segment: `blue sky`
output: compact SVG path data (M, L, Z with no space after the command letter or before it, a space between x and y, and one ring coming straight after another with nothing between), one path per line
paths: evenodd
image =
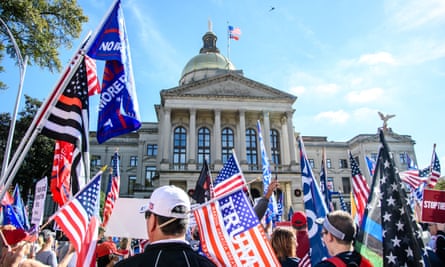
M415 149L419 167L425 167L429 164L434 142L443 166L445 166L445 145L443 111L445 96L445 2L441 0L426 0L324 1L266 0L160 1L122 0L131 50L140 110L143 121L156 121L154 106L160 102L159 91L177 86L183 68L190 58L198 54L202 44L202 37L208 29L208 20L212 20L213 30L219 38L217 44L222 54L228 56L227 24L241 28L242 33L240 41L230 41L230 59L237 69L242 69L246 77L296 95L294 120L295 130L305 135L327 136L329 141L345 141L359 134L374 134L382 124L377 112L397 115L388 122L395 133L410 135L416 142ZM35 67L28 67L22 93L41 99L47 98L60 76ZM97 1L79 0L80 5L89 19L81 36L71 49L60 49L62 60L66 65L88 30L96 30L112 1ZM0 79L8 84L9 90L0 93L1 102L0 112L12 112L17 92L18 80L18 71L11 60L4 59L6 72L0 74ZM95 129L97 98L92 100L91 115L91 128Z

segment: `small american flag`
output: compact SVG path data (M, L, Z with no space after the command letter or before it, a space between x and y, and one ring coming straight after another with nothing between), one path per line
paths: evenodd
M119 160L119 156L117 152L115 152L115 153L112 160L112 173L110 176L110 178L106 195L106 198L104 206L103 217L103 222L101 226L106 227L107 224L114 208L114 205L119 196L120 182Z
M245 180L238 164L235 154L232 154L225 164L214 182L214 196L215 198L231 191L237 188L240 188L245 185Z
M412 169L398 173L401 179L401 181L407 184L412 188L415 189L419 187L423 183L427 182L430 169L430 167L420 170L416 169Z
M349 152L349 157L351 168L352 181L354 198L355 198L357 210L358 222L361 223L366 207L368 201L369 193L370 195L370 190L365 178L362 174L357 163L353 157L351 152Z
M57 211L57 212L53 217L56 222L69 239L75 248L78 255L77 262L77 266L90 266L94 260L94 253L97 241L98 224L99 220L98 218L99 204L100 185L102 169L75 197Z
M437 182L440 177L441 173L441 171L439 159L436 152L434 151L433 155L431 172L428 183L429 188L433 188Z

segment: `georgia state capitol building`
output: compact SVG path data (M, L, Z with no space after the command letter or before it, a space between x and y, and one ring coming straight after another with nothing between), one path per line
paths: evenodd
M161 103L155 105L157 122L143 122L141 128L136 132L116 137L100 145L96 142L96 132L90 132L90 144L91 172L93 176L104 164L110 165L111 159L117 147L120 155L120 197L131 197L144 198L149 197L154 188L164 185L175 185L191 193L195 186L205 158L208 163L214 180L227 159L234 151L245 177L248 182L262 176L261 154L256 121L261 121L261 131L270 162L273 177L277 176L280 183L278 194L283 194L284 214L292 206L294 211L303 209L303 199L299 152L297 141L300 135L293 123L294 103L298 100L295 96L246 77L229 59L221 54L217 46L217 37L210 28L202 37L203 45L198 54L189 60L180 75L179 84L174 87L160 91ZM323 148L326 152L327 178L333 190L343 193L348 203L351 190L351 170L349 164L348 149L359 163L362 173L371 185L371 180L366 167L365 156L376 159L380 144L377 132L370 134L360 134L345 142L328 141L326 136L302 136L309 162L312 166L314 175L319 179ZM386 134L387 142L391 149L397 167L401 170L406 169L406 152L415 162L414 141L409 135L398 135L389 128ZM263 191L262 179L249 184L250 193L253 198L260 197ZM106 188L107 179L103 179L102 186ZM333 204L339 207L338 198Z

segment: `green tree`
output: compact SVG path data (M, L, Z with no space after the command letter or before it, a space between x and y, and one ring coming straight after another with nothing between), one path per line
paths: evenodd
M443 177L441 177L436 184L434 188L434 189L439 190L445 190L445 178Z
M27 199L27 193L34 190L35 182L45 176L50 177L53 161L55 144L53 140L42 135L38 135L23 161L19 170L15 176L12 185L19 184L21 188L22 198ZM43 102L25 95L25 105L22 111L18 113L18 118L14 135L11 154L12 155L22 140L33 119L42 103ZM0 113L0 162L3 162L4 153L6 145L11 117L10 113Z
M88 17L83 14L83 10L78 5L76 0L0 0L0 17L7 25L13 36L23 56L28 55L29 59L28 64L37 66L48 69L52 72L56 70L60 71L62 68L58 50L62 46L68 48L72 48L72 40L78 38L82 29L82 24L88 21ZM0 71L2 71L2 59L5 53L15 59L15 50L5 27L0 23ZM5 84L0 82L0 89L6 89Z

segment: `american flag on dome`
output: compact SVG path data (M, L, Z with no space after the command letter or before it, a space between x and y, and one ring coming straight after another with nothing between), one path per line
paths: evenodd
M214 189L213 193L215 198L225 194L236 189L236 188L240 188L245 185L245 179L242 173L239 165L236 158L235 154L233 153L224 165L214 182Z
M230 25L228 27L228 31L229 39L233 39L238 41L240 37L241 33L241 31L239 27L235 27Z

